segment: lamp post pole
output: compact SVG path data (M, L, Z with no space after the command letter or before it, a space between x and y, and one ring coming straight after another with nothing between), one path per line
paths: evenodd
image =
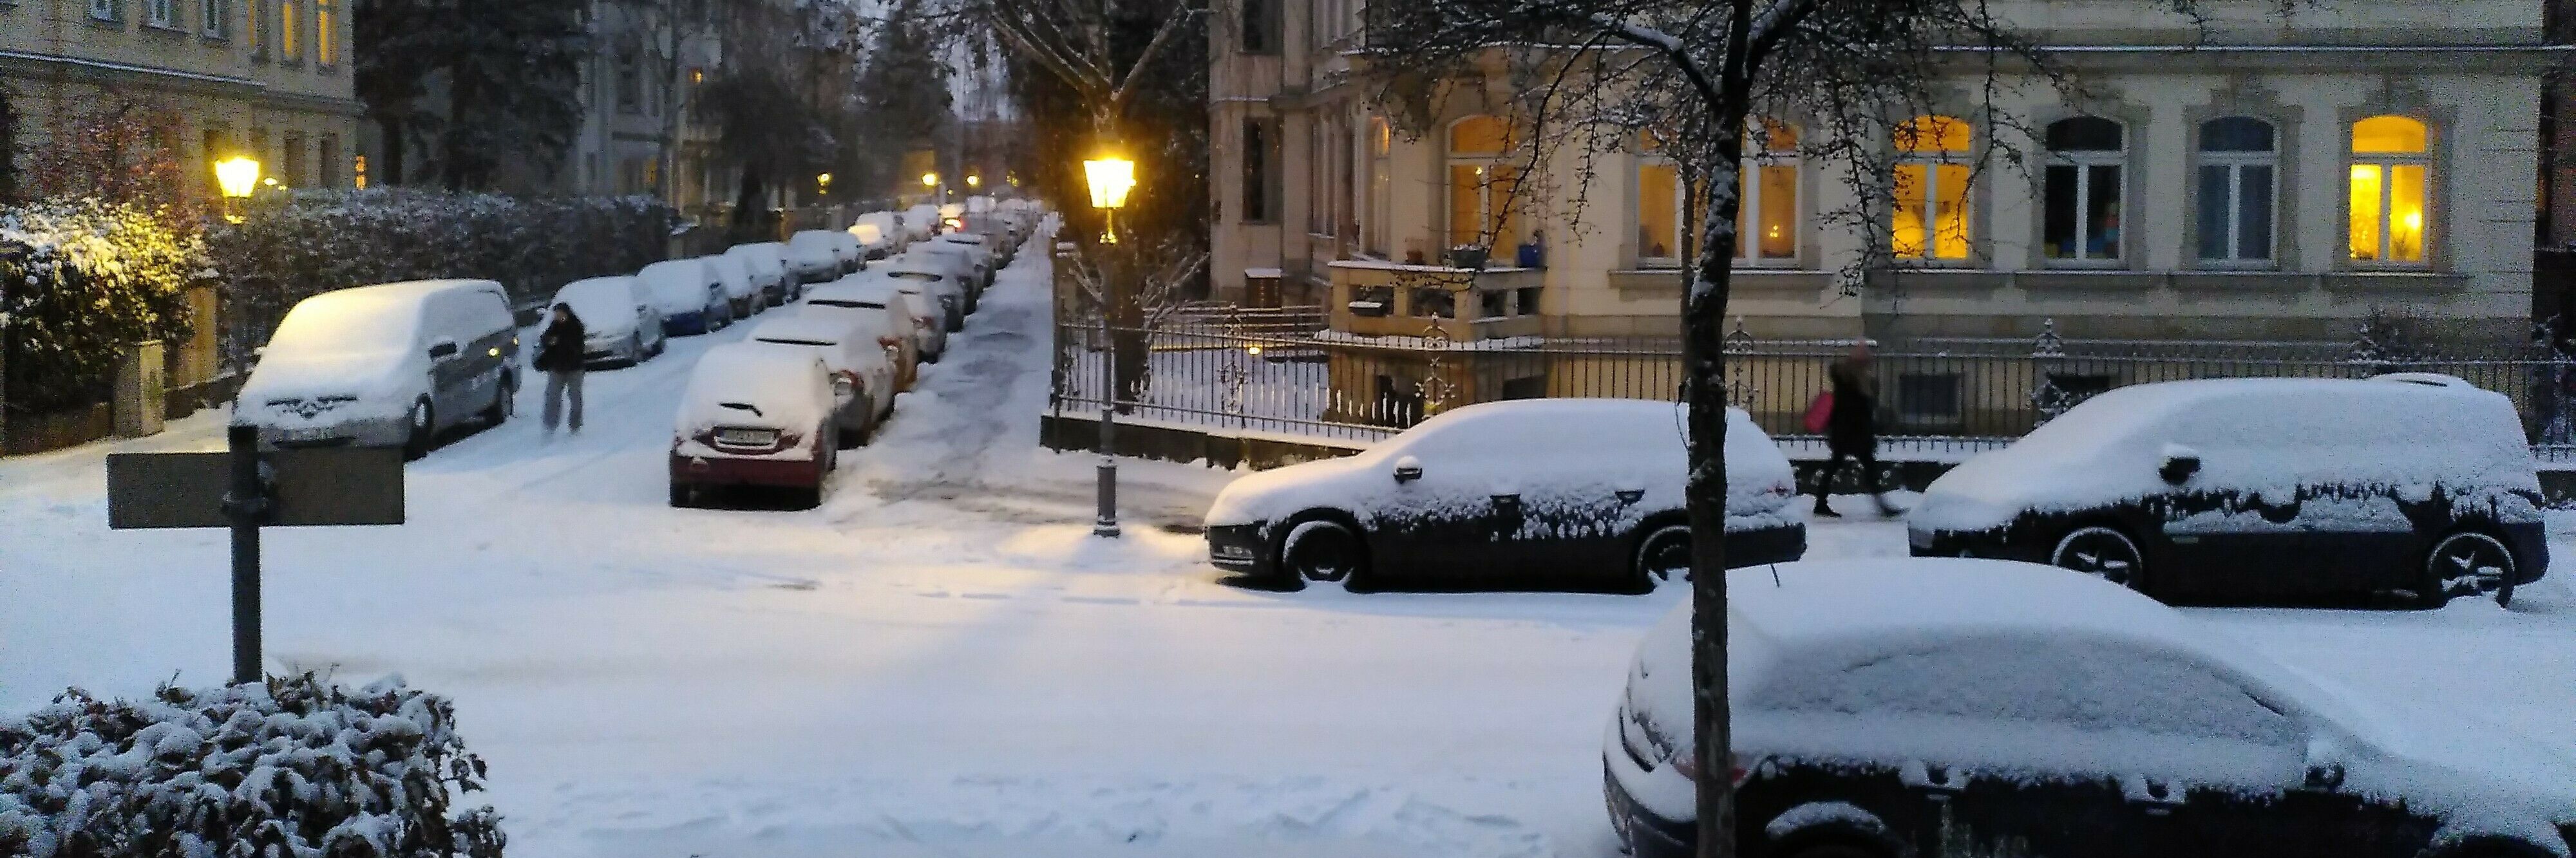
M1098 512L1093 535L1113 538L1121 535L1116 513L1115 411L1122 384L1118 374L1116 332L1111 316L1119 301L1117 282L1125 273L1113 258L1102 258L1100 268L1102 280L1099 304L1100 328L1103 344L1105 392L1098 422L1100 462L1097 466L1097 494ZM1093 206L1103 212L1105 225L1100 244L1104 246L1118 243L1113 228L1107 227L1134 185L1134 162L1112 156L1084 161L1084 168Z

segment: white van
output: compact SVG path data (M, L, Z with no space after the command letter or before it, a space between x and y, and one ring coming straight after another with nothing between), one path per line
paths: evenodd
M331 446L398 446L414 457L426 453L438 432L476 419L495 426L509 417L519 381L515 368L520 343L510 301L500 284L487 280L430 280L377 285L322 293L299 302L279 324L237 399L233 423L257 427L263 445L282 447Z

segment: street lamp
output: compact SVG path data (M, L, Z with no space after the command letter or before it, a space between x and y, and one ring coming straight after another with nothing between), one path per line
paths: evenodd
M818 187L818 192L823 193L828 193L828 189L834 175L828 172L817 174L816 180Z
M966 179L966 183L971 189L980 187L980 176L971 174Z
M1097 494L1098 514L1094 530L1095 536L1114 537L1119 535L1116 513L1116 463L1114 457L1114 414L1118 388L1115 333L1109 324L1116 288L1104 281L1100 313L1106 368L1104 375L1107 385L1099 420L1101 460L1097 467ZM1104 231L1101 241L1104 245L1118 243L1110 221L1116 209L1122 208L1135 182L1133 161L1110 156L1082 162L1093 205L1104 212ZM1113 266L1110 276L1117 276Z
M242 223L245 219L240 213L240 201L249 197L259 185L260 163L247 157L237 156L214 164L214 168L220 190L225 200L225 220L232 223Z

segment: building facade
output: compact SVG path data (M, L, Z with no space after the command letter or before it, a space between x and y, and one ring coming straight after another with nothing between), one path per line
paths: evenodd
M355 182L359 167L355 149L362 106L353 97L348 0L0 0L0 86L8 86L21 117L20 146L29 152L47 145L49 118L99 105L129 103L170 113L181 130L174 147L193 192L215 196L212 161L242 153L261 161L264 175L290 187L343 187Z
M1807 130L1798 116L1762 117L1764 149L1746 163L1745 221L1730 310L1756 338L2028 338L2049 322L2068 339L2344 341L2373 313L2408 317L2431 337L2516 342L2530 333L2542 76L2560 57L2546 42L2543 0L2459 0L2441 3L2332 2L2273 17L2261 2L2216 7L2204 26L2144 5L2012 1L1994 8L2050 46L2084 86L2080 102L2040 82L1967 78L1939 84L1934 112L1889 120L1900 132L1869 143L1897 162L1887 188L1800 159L1790 142ZM1334 329L1353 334L1419 334L1436 325L1446 337L1669 335L1676 332L1681 257L1678 175L1646 139L1608 152L1570 145L1529 149L1532 140L1568 138L1569 129L1521 127L1498 75L1445 99L1427 127L1408 127L1378 109L1353 66L1363 0L1230 0L1211 26L1211 101L1214 285L1221 294L1328 305ZM1862 193L1876 194L1867 225L1842 224ZM2005 149L2031 156L2026 168L2001 165Z

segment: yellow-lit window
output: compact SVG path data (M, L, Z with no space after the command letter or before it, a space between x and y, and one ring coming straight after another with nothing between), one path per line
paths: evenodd
M298 28L297 6L300 0L280 0L278 7L279 33L278 41L280 60L285 61L292 61L300 57L300 46Z
M1449 247L1487 247L1499 251L1516 247L1520 242L1514 202L1521 170L1507 163L1509 154L1519 145L1507 121L1493 116L1472 116L1450 126L1448 159Z
M1972 144L1972 133L1965 121L1938 115L1913 118L1897 128L1893 139L1902 158L1895 171L1891 247L1896 258L1912 260L1964 260L1968 257L1969 236L1966 191L1970 172L1965 160Z
M2352 159L2349 178L2349 251L2353 261L2370 264L2420 264L2425 262L2431 218L2428 195L2430 172L2427 126L2408 117L2385 115L2361 120L2352 126Z
M1799 224L1797 132L1794 127L1766 118L1758 135L1748 135L1739 176L1738 240L1733 257L1737 265L1782 265L1795 263ZM1678 167L1656 153L1661 148L1651 133L1641 135L1641 149L1648 153L1641 159L1638 174L1637 249L1641 264L1678 264L1692 237L1681 235L1692 206L1705 206L1704 184L1687 197L1681 191Z
M330 65L337 63L335 31L334 27L337 20L334 7L335 0L314 0L315 8L314 24L315 34L314 40L317 64Z
M1391 144L1391 129L1387 118L1372 116L1367 126L1365 143L1369 170L1366 181L1366 251L1383 258L1388 255L1391 210L1389 157Z

